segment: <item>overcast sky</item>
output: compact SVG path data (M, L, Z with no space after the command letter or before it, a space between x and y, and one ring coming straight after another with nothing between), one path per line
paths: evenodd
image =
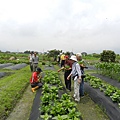
M23 52L27 50L32 50L41 52L54 49L66 51L71 51L75 53L84 51L88 53L100 53L104 50L112 50L120 54L120 0L0 0L0 51L14 51Z

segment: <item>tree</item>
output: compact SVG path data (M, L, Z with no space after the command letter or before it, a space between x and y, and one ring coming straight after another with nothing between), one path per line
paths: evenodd
M59 55L62 51L54 49L55 50L52 50L48 51L48 55L49 57L53 57Z
M103 51L100 55L100 60L104 62L115 62L116 56L115 52L110 50L103 50Z

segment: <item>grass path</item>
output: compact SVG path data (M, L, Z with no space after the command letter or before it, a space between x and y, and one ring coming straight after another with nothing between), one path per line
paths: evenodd
M28 120L30 115L31 109L35 95L35 94L31 92L31 86L29 85L24 93L22 98L21 99L16 105L16 106L11 113L7 119L8 120Z

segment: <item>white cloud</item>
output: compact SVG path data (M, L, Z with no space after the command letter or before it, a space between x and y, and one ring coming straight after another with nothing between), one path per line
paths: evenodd
M112 49L120 53L118 44L120 44L119 40L120 36L119 33L120 29L120 10L119 6L120 0L90 0L92 1L86 0L30 0L0 0L0 42L1 42L0 46L1 50L5 51L9 50L11 51L15 51L19 48L19 51L24 51L28 49L41 51L51 49L61 49L67 51L73 50L73 52L85 51L89 53L92 52L100 52L104 49Z

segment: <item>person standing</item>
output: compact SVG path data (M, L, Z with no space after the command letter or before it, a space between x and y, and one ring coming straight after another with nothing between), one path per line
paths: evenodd
M58 55L57 58L58 66L60 63L60 55Z
M80 90L79 88L80 96L81 97L85 96L84 95L84 68L88 68L86 67L85 67L81 61L82 61L82 54L81 53L77 53L76 56L77 59L80 66L80 71L81 69L82 77L81 75L82 80L80 84Z
M72 67L72 62L70 61L68 56L66 54L65 58L65 62L64 67L61 68L57 71L59 72L64 69L64 77L66 89L69 89L67 90L71 91L71 76L68 81L67 79L68 75L71 73Z
M64 67L65 61L65 54L64 53L60 56L61 62L61 67Z
M34 56L33 51L31 51L28 58L29 58L29 63L31 72L33 72L33 58Z
M42 87L42 82L40 81L42 77L43 76L40 76L41 71L42 73L41 67L40 69L38 66L37 71L33 72L31 77L30 80L31 88L32 92L35 92L35 90L41 87Z
M78 63L77 59L75 55L73 55L69 58L71 59L73 63L72 66L72 70L70 74L68 75L67 80L69 80L72 75L74 82L74 93L73 98L74 96L75 101L79 102L80 101L79 90L80 85L81 81L81 72L80 67Z
M36 52L34 52L34 56L32 60L33 60L33 71L35 72L38 66L39 61L39 57L38 57Z

